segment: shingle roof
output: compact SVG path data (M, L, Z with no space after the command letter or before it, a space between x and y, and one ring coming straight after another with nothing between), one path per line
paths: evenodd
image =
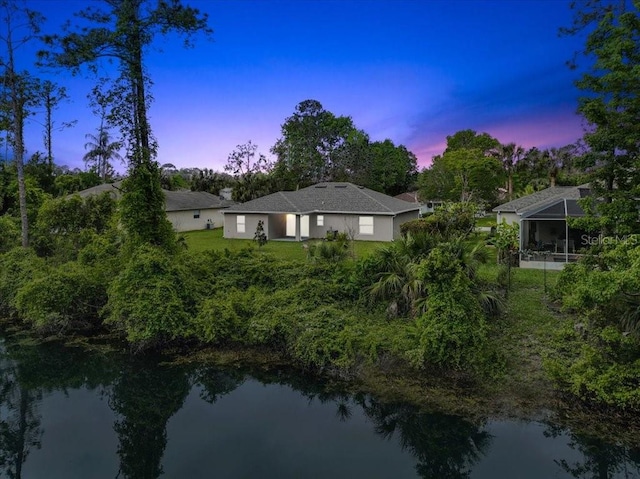
M413 203L419 203L418 196L418 192L416 191L412 191L414 192L405 192L395 196L393 197L404 201L405 201Z
M235 203L220 198L220 197L207 192L181 191L173 191L163 190L165 197L165 211L176 211L206 209L219 209L227 207Z
M300 190L279 192L234 206L225 211L229 213L297 213L306 214L314 212L323 213L341 213L358 214L363 213L386 215L393 215L404 212L419 210L417 205L365 188L349 183L328 182L314 185Z
M106 192L110 192L112 197L115 199L121 198L122 194L121 188L122 186L122 180L111 183L106 183L99 185L83 190L76 192L79 196L85 198L89 196L96 195Z
M220 197L207 192L179 191L162 190L165 196L165 211L176 211L226 208L231 205L236 204L232 201L221 199ZM123 181L119 181L112 184L104 184L96 186L78 192L76 193L82 197L100 194L104 192L110 192L115 199L120 199L122 196L121 186Z
M504 204L498 206L493 209L494 212L510 212L525 215L534 211L539 211L545 207L555 203L561 199L578 199L589 195L591 191L588 184L577 186L559 186L547 188L527 196L513 200Z

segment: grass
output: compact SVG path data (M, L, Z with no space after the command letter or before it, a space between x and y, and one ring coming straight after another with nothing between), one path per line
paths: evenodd
M554 349L554 338L563 327L567 318L556 310L549 298L559 276L560 271L547 271L528 269L512 268L511 288L506 305L506 314L494 324L492 338L496 346L504 355L508 374L492 385L506 409L535 409L548 402L553 393L553 388L542 367L542 360ZM483 265L479 273L483 279L495 280L500 269L497 264Z
M476 226L481 227L489 227L496 226L497 218L495 213L488 213L486 216L479 218L476 219Z
M222 250L237 251L248 248L259 249L255 241L243 239L231 239L223 238L223 228L218 228L211 230L200 230L181 233L184 238L189 249L196 252L208 250ZM304 247L305 244L313 243L320 240L310 240L306 242L288 241L270 241L259 250L273 255L285 259L296 259L305 260L307 257L307 251ZM360 258L366 256L381 246L385 244L384 242L368 241L354 241L354 252L356 257Z

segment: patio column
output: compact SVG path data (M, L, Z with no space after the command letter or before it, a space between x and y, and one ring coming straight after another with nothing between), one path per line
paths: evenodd
M301 215L297 214L295 216L295 237L296 241L301 241Z

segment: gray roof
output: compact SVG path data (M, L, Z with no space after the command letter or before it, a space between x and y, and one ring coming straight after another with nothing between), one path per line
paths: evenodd
M76 194L83 198L94 195L98 195L109 191L114 199L120 199L122 195L121 186L122 188L122 180L111 183L106 183L82 190L73 194Z
M556 203L560 200L568 199L576 200L590 195L590 188L588 184L577 186L559 186L551 187L523 197L519 198L498 206L493 209L494 212L508 212L520 214L525 216L534 212L540 211Z
M295 191L282 191L230 207L224 213L298 213L302 214L317 213L372 214L383 215L394 215L409 211L415 211L420 208L414 203L410 203L369 189L345 182L326 182Z
M214 209L226 208L235 203L232 201L221 199L220 197L207 192L195 192L186 190L176 191L163 190L165 197L165 211L169 212L174 211ZM121 191L122 181L118 181L112 184L104 184L96 186L75 193L84 198L88 196L100 194L106 192L110 192L113 198L119 199L123 196Z
M210 209L217 209L226 208L235 202L222 199L220 197L207 192L181 191L173 191L163 190L165 197L165 210L169 212L172 211L195 210Z

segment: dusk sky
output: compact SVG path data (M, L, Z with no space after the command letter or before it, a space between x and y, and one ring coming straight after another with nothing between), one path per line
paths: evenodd
M582 136L583 124L575 112L579 93L573 83L578 75L564 64L584 42L583 38L558 37L558 27L570 25L572 14L566 0L281 0L183 0L209 15L209 23L214 32L211 38L197 37L193 49L183 49L180 40L159 37L147 59L148 71L154 83L151 91L155 99L150 110L152 128L159 144L158 161L184 167L221 169L236 146L251 140L266 156L280 135L280 126L301 101L314 98L333 114L351 116L356 126L368 133L372 141L391 139L396 145L403 144L417 155L421 167L428 164L433 156L443 151L447 136L465 128L488 133L505 143L514 142L526 148L560 146L574 142ZM100 120L91 114L86 96L95 81L61 71L48 75L60 85L66 86L72 99L57 111L55 122L78 120L77 126L54 134L54 155L57 164L83 167L85 134L96 132ZM48 17L44 32L57 32L61 23L90 2L71 0L29 0L26 4ZM27 154L42 150L42 127L33 121L27 127ZM19 57L25 68L32 57L25 49Z

